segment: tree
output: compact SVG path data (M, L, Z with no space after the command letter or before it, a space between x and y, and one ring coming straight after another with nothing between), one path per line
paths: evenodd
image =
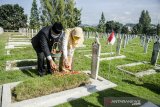
M39 14L36 2L36 0L33 0L31 11L30 22L30 28L33 29L38 29L40 26L39 18Z
M133 27L132 32L132 34L142 34L142 32L143 28L141 24L137 24Z
M106 32L112 32L113 29L116 33L120 33L122 29L123 24L119 23L120 22L109 21L107 22L106 23Z
M143 25L142 26L142 27L141 30L142 28L142 33L145 34L147 34L150 28L151 20L149 13L146 9L146 12L144 9L141 13L141 15L139 19L139 24Z
M157 27L157 35L160 36L160 24L158 24Z
M17 4L13 5L9 4L4 4L6 5L1 5L0 8L0 26L4 28L5 29L10 29L17 30L22 27L27 27L27 15L24 14L24 9Z
M66 7L66 11L67 25L69 27L74 27L75 25L74 26L75 21L74 16L74 0L67 0Z
M96 27L92 26L86 26L88 27L85 26L81 28L84 30L82 31L89 32L96 32L97 31Z
M75 20L74 25L77 26L81 24L81 10L79 10L76 8L74 8L74 14L75 12L74 18Z
M122 29L121 33L126 34L130 33L129 32L129 30L127 26L123 26Z
M105 32L105 18L103 13L102 11L101 18L99 21L98 28L99 33L100 32Z
M75 4L74 0L41 0L42 12L43 10L41 17L43 23L44 21L43 13L46 18L47 16L47 18L50 22L51 23L55 23L53 22L60 21L62 23L65 28L70 27L74 27L79 25L80 24L81 24L80 18L81 14L81 10L77 10L79 9L75 8Z

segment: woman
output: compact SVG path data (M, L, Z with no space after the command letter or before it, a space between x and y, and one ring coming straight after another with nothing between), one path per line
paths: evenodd
M82 45L83 45L84 39L83 32L82 28L78 27L74 27L76 28L69 28L65 30L65 36L63 44L63 48L62 53L63 51L63 57L61 57L60 62L61 62L60 65L60 71L64 71L71 70L72 68L72 62L75 49L76 48Z

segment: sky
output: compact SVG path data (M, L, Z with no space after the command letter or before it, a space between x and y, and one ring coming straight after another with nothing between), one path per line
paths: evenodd
M142 10L148 10L151 17L152 22L150 23L155 24L156 24L160 23L160 0L75 0L76 4L76 6L78 9L82 9L82 14L81 16L82 24L94 25L98 24L102 13L103 11L106 21L114 20L124 24L129 23L138 23L139 18ZM32 0L0 0L0 5L5 4L15 4L17 3L24 8L24 12L29 15L32 4ZM40 6L39 0L37 0L38 2L38 6Z

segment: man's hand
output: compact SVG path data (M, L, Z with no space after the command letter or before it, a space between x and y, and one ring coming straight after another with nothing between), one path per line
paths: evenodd
M50 60L50 66L52 70L56 70L57 68L57 66L53 60Z

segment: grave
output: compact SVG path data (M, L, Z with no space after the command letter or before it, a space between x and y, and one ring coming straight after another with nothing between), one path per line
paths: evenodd
M106 53L100 53L100 61L109 60L119 59L126 58L126 56L122 55L117 55L113 52L110 52ZM83 55L86 56L84 57L91 58L92 54ZM106 55L106 57L102 57L101 59L101 56L103 56ZM113 57L113 55L114 55L114 56Z
M127 64L117 66L117 67L119 70L131 75L138 77L143 77L144 75L148 75L157 73L155 69L155 67L154 67L151 69L146 70L138 72L132 72L124 69L123 67L131 67L144 64L149 64L149 62L144 62L146 61L142 62L138 62Z
M6 84L3 85L2 98L2 107L46 107L55 106L59 104L67 102L82 97L89 95L95 92L101 91L105 89L116 87L116 84L113 83L109 81L104 79L104 78L98 76L97 80L90 78L91 82L91 84L84 86L79 87L56 93L55 93L48 95L43 96L31 99L18 102L12 102L11 99L11 89L12 89L17 85L21 82L10 83ZM90 71L85 71L86 73Z
M23 60L19 60L7 61L6 64L6 71L10 71L19 70L23 70L32 69L36 69L37 67L37 65L35 64L31 65L31 64L24 66L24 63L23 65L23 66L12 66L18 63L22 63L25 62L23 63L27 62L30 63L31 62L35 62L38 60L36 59L25 59ZM22 64L21 64L21 65L22 65Z

